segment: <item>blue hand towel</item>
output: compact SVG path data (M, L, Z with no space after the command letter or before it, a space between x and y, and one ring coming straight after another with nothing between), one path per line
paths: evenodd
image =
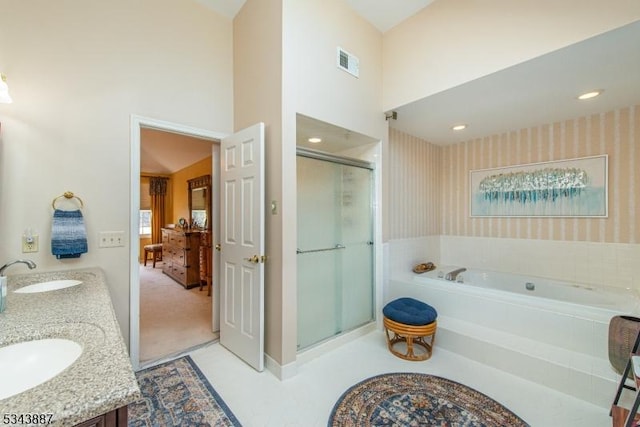
M56 209L53 216L51 241L52 253L57 259L66 258L78 258L82 253L86 253L88 249L86 233L82 214L80 210L70 211L65 211Z

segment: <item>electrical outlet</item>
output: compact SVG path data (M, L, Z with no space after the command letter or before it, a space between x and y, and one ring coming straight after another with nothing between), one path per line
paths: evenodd
M125 246L124 231L106 231L99 233L99 247L104 248L117 247L121 247Z
M31 253L38 252L39 248L39 244L38 235L22 235L22 253Z

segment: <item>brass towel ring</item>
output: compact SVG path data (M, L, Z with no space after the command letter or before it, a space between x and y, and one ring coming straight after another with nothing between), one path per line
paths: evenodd
M83 202L79 197L74 195L74 193L70 191L66 191L66 192L59 196L53 199L52 204L52 206L54 210L56 209L55 204L57 200L61 198L72 199L74 198L78 200L80 204L80 208L84 208Z

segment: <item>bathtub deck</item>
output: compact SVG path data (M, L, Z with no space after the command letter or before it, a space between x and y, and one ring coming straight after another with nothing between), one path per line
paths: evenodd
M477 291L464 293L459 286L444 286L437 284L420 284L404 279L391 281L385 296L385 301L404 296L409 296L426 302L438 310L438 331L436 337L436 346L528 380L573 396L609 410L620 377L609 364L607 353L607 336L608 324L605 319L560 312L528 304L531 297L515 297L512 301L507 299L496 299L494 294L485 295Z
M608 360L568 350L522 337L439 315L438 326L437 345L461 355L512 374L571 395L605 408L610 407L617 385L619 376L611 367Z

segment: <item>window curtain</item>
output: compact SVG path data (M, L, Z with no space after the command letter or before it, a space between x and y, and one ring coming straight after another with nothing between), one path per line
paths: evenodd
M165 207L167 188L168 178L164 177L150 177L149 191L151 202L151 234L152 244L161 243L162 241L161 229L165 223Z

